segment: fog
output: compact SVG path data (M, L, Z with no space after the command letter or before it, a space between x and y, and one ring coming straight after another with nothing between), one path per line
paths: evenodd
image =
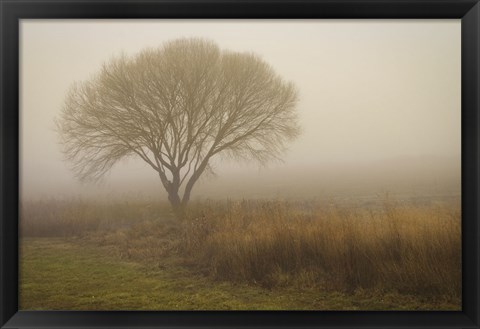
M147 47L160 46L163 42L182 37L201 37L213 40L223 49L256 53L272 66L279 75L297 86L299 93L298 111L302 130L300 137L290 144L281 161L261 166L251 161L240 162L218 158L214 160L215 175L203 177L193 190L193 198L267 197L309 198L352 195L357 197L389 192L405 195L460 195L461 108L460 89L460 20L142 20L21 20L20 29L20 181L21 198L71 197L76 196L106 197L133 195L166 197L157 174L143 161L132 158L117 164L100 184L78 183L63 157L54 128L54 118L58 117L67 91L74 81L82 81L93 76L105 61L121 53L132 55Z

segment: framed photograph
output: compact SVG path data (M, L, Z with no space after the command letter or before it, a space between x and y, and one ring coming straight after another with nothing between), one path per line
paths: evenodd
M480 6L476 0L278 1L19 1L1 0L1 161L0 328L288 328L433 328L479 328L479 227L478 223Z

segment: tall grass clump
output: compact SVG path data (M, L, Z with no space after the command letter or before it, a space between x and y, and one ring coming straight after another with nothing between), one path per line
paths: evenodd
M207 274L217 279L258 284L268 288L285 285L317 286L322 288L353 293L359 289L364 289L430 296L441 295L459 298L461 291L461 233L460 208L458 204L420 205L399 204L386 200L382 206L377 208L351 208L344 206L278 201L249 201L207 202L190 207L183 238L183 253L194 265Z

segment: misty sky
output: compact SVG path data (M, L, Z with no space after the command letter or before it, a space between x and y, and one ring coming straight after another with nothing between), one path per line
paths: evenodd
M214 195L215 186L225 186L232 177L249 177L253 183L261 178L264 185L275 184L275 172L282 177L282 190L289 187L289 178L294 181L299 172L309 172L321 186L322 177L334 184L334 168L341 168L341 176L353 178L379 169L385 164L414 183L419 172L414 165L408 167L406 163L420 163L424 172L434 173L429 179L437 184L448 170L459 181L461 103L460 98L460 20L225 20L22 20L20 47L20 114L21 192L23 197L67 196L92 192L103 194L124 192L161 191L161 183L152 169L140 161L129 160L118 164L101 185L81 184L76 181L67 163L63 161L54 127L54 118L59 115L66 92L73 82L90 78L99 70L103 62L122 52L132 56L146 47L156 47L166 41L181 37L202 37L212 39L222 48L259 54L284 78L295 83L299 90L300 100L298 108L302 133L285 154L283 163L275 163L266 168L259 168L257 164L214 161L218 176L202 181L196 192ZM227 194L235 190L223 187Z

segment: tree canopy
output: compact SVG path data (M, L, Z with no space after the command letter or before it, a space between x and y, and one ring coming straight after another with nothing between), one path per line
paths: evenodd
M171 41L156 49L147 49L134 56L121 55L105 63L97 74L87 81L73 84L69 91L60 115L56 122L64 154L78 179L97 181L121 159L131 156L139 157L156 171L173 207L177 209L187 205L193 187L203 173L210 170L210 160L214 155L257 160L262 163L280 158L288 143L299 134L296 106L298 98L295 86L285 81L275 73L271 66L255 54L222 50L212 41L194 38Z

